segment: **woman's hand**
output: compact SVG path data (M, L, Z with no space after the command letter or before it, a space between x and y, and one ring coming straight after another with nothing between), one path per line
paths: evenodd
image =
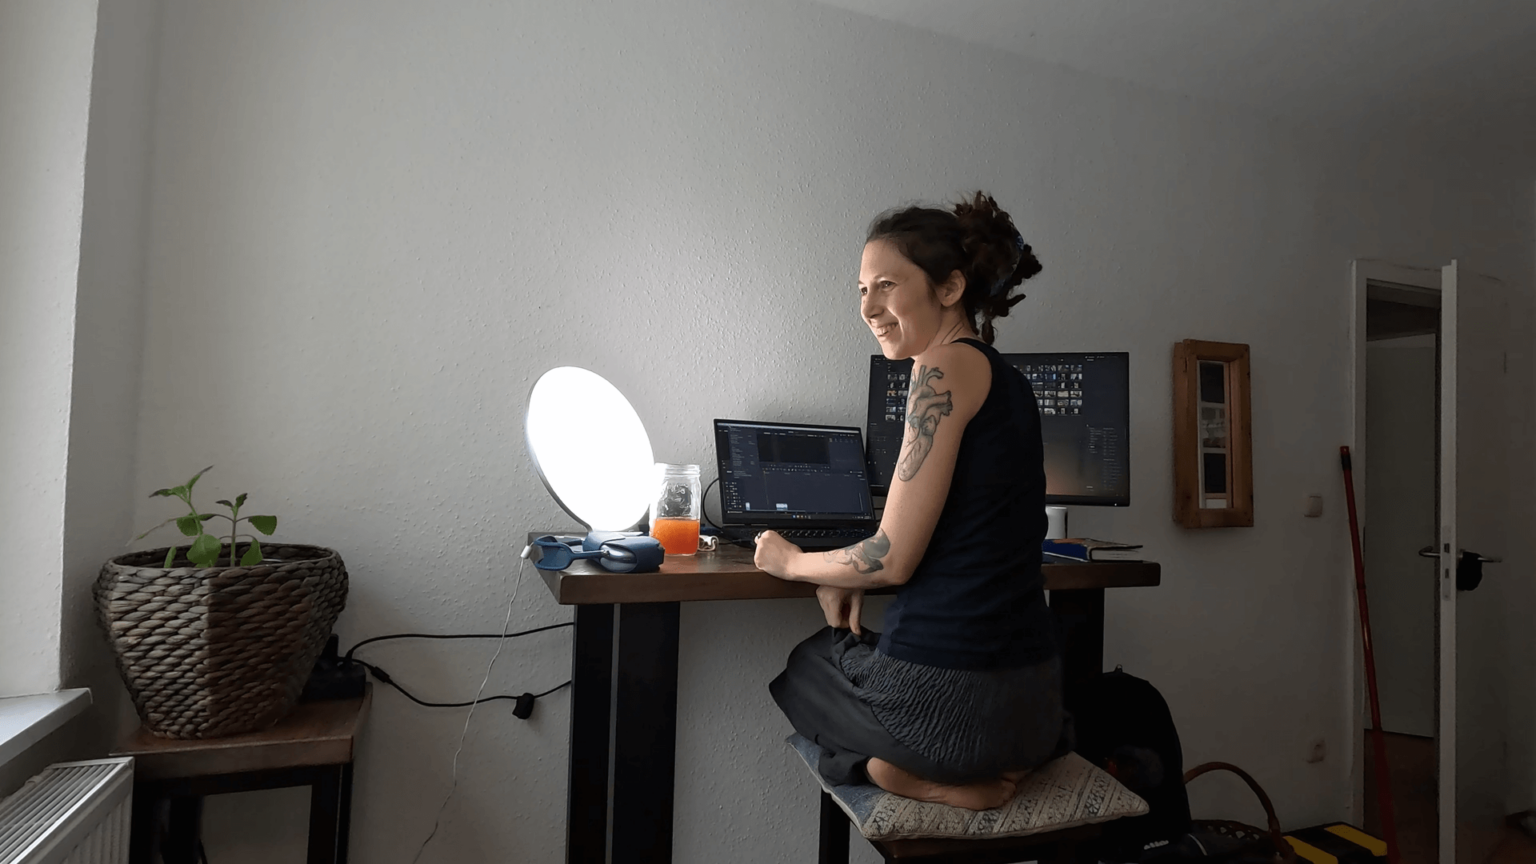
M768 530L757 535L754 561L755 567L780 579L789 579L789 565L794 556L802 554L801 550L776 532Z
M817 599L821 606L828 625L836 628L849 629L859 636L863 636L860 620L864 595L864 590L818 586L816 592Z

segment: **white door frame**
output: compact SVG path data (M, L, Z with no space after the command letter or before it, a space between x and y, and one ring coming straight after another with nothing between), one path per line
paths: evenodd
M1368 283L1387 283L1440 292L1442 275L1439 267L1415 267L1368 259L1351 260L1351 362L1348 385L1353 406L1348 432L1362 549L1368 520L1364 496L1369 460L1365 439L1366 420L1367 316ZM1364 661L1360 637L1352 552L1347 545L1342 560L1344 578L1340 578L1340 592L1348 611L1352 662L1347 667L1345 677L1349 694L1350 752L1349 780L1351 789L1349 821L1361 825L1364 814L1364 777L1366 684L1363 677ZM1442 733L1448 722L1453 731L1455 718L1453 711L1451 718L1441 717L1437 727Z

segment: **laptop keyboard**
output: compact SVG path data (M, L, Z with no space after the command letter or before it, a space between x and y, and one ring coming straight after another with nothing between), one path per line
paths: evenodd
M816 551L837 549L852 545L867 539L874 535L875 529L843 527L845 528L793 528L773 529L787 540L807 551ZM763 529L750 529L750 533L742 533L743 529L728 530L728 539L735 545L751 548L755 546L754 540L757 532Z
M832 541L846 539L847 544L855 543L873 536L873 531L867 529L853 528L827 528L819 529L807 528L803 529L791 528L776 531L782 536L792 541L799 539Z

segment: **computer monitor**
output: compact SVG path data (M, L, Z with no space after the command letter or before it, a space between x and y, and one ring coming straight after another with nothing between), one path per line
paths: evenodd
M1079 352L1071 353L1004 353L1003 358L1031 382L1040 410L1047 485L1047 505L1129 506L1130 496L1129 437L1129 364L1127 352ZM876 494L887 494L905 429L905 415L911 360L894 361L872 354L865 450L871 489Z

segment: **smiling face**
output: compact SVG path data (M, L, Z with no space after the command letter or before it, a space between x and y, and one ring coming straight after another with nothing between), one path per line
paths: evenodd
M860 309L863 318L878 340L886 359L898 360L910 358L947 339L946 335L959 322L968 333L970 328L959 310L959 301L964 289L964 277L956 271L943 285L935 286L921 268L902 254L894 244L885 240L875 240L867 244L863 251L859 281Z

